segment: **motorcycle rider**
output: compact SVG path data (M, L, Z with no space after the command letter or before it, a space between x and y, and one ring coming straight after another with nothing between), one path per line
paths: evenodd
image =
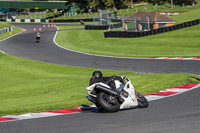
M39 32L36 34L36 42L39 42L41 36Z
M121 76L117 76L115 75L108 77L103 77L103 75L101 71L94 71L92 75L92 78L90 80L89 85L91 85L95 83L101 82L106 84L110 86L111 88L116 89L115 83L114 80L118 80L122 83L124 83L124 82Z
M144 108L148 107L148 102L144 96L135 91L134 87L129 79L125 76L117 76L103 77L103 75L101 71L94 71L90 80L89 84L90 86L86 88L88 94L87 99L96 105L97 109L101 112L105 110L111 112L116 112L120 109L126 109L138 107L140 108Z
M37 32L36 37L39 37L40 39L40 34L41 33Z

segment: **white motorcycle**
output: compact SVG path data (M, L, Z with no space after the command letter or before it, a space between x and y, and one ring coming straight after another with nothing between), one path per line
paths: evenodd
M145 97L139 93L135 91L134 87L132 84L130 79L125 76L122 76L122 78L124 82L123 83L118 80L114 80L116 88L116 89L111 88L111 87L106 84L101 82L93 84L90 86L86 88L88 94L87 99L95 104L99 110L100 111L107 110L105 111L112 112L116 112L120 110L121 109L128 109L137 107L142 108L147 108L149 104L149 103Z

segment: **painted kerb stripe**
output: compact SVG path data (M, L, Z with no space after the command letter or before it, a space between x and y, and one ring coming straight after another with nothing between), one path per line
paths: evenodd
M38 118L54 116L61 115L71 114L78 113L85 111L97 110L97 108L93 106L89 106L91 107L84 107L72 109L65 109L54 111L49 111L38 113L30 113L19 115L11 115L0 117L0 122L4 122L20 120L29 119ZM149 101L157 100L162 98L166 98L172 96L180 94L184 92L186 92L196 88L200 87L200 84L198 83L190 83L185 85L173 87L168 89L162 90L161 91L150 94L145 95L145 96L148 100Z

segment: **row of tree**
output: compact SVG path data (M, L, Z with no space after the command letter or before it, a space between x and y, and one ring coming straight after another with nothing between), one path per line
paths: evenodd
M116 10L116 9L120 9L129 7L133 8L135 3L145 2L152 3L156 5L169 3L173 9L174 4L175 5L194 5L195 1L196 0L69 0L69 2L79 2L83 3L81 2L87 3L89 9L94 10L103 9L112 8Z
M172 9L174 5L181 5L179 6L186 5L193 5L197 2L194 0L45 0L48 1L65 1L71 3L75 2L76 3L81 3L81 5L85 7L86 10L95 11L97 11L99 9L106 9L113 8L114 10L121 9L129 7L133 8L135 3L145 2L154 4L155 5L163 4L162 5L169 3L169 6L170 4ZM36 1L46 1L44 0L33 0Z

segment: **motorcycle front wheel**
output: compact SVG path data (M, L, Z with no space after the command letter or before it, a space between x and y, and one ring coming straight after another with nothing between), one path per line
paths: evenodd
M104 109L109 112L118 112L120 107L119 101L116 99L112 99L112 102L110 98L111 98L109 94L102 92L100 92L99 94L98 92L97 99L96 98L98 105Z
M138 102L138 107L141 108L147 108L149 105L149 103L147 99L141 94L137 92L135 92L136 97Z

